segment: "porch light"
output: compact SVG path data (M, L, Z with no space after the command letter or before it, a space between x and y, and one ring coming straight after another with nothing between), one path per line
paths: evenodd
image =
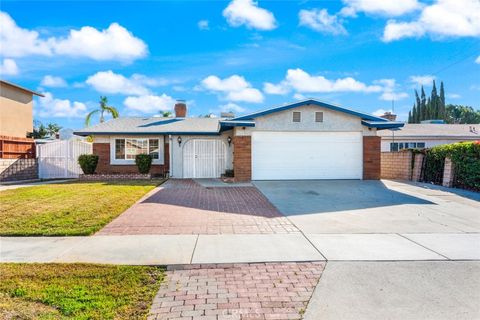
M229 136L228 135L227 141L229 146L231 146L232 138Z
M182 140L181 136L178 136L177 140L179 145L180 146L181 146Z

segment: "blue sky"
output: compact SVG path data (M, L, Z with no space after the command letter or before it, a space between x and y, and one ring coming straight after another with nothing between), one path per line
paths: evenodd
M407 0L275 1L234 0L230 1L147 1L139 2L117 1L50 1L2 1L0 21L0 77L46 94L46 98L35 100L35 118L45 123L56 122L65 127L82 128L85 114L96 108L100 95L106 95L122 116L149 116L172 109L175 99L187 99L190 116L232 110L240 114L308 97L312 97L374 114L390 109L394 98L396 112L403 121L413 103L413 90L425 82L428 94L432 79L445 82L447 102L480 108L480 0L443 0L429 1Z

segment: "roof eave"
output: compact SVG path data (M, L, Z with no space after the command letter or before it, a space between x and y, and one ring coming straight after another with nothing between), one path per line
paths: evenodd
M362 120L362 125L363 125L369 128L375 128L378 130L388 129L399 128L403 127L405 124L402 122L394 122L390 121L382 122L373 122Z

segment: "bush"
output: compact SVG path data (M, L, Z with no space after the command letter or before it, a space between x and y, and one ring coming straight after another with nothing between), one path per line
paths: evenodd
M152 156L148 154L140 154L135 156L135 164L137 165L138 169L141 174L148 174L150 170L152 162Z
M455 168L454 186L480 191L480 141L476 141L474 142L465 142L436 146L426 151L425 174L425 181L439 183L438 175L443 173L443 168L444 162L447 157L451 159Z
M78 162L84 174L91 174L95 173L99 158L98 155L90 154L83 154L78 157Z

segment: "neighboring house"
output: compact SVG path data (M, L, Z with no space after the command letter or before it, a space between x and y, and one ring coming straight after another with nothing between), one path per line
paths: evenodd
M141 153L150 153L153 157L152 174L169 172L173 178L218 178L228 169L233 169L236 181L255 180L303 179L380 179L380 138L377 134L377 130L402 127L403 123L395 122L312 99L308 99L235 118L186 118L186 104L179 102L175 105L176 118L119 118L77 131L75 134L84 136L93 135L93 152L100 156L97 173L134 173L138 172L134 163L135 155Z
M43 97L43 95L34 91L30 90L9 82L0 79L0 136L4 136L22 138L26 138L29 133L33 132L33 95L35 95Z
M438 145L466 141L471 141L480 140L480 124L425 124L406 124L402 127L397 129L379 131L378 135L381 136L381 152L397 151L410 148L428 148Z

